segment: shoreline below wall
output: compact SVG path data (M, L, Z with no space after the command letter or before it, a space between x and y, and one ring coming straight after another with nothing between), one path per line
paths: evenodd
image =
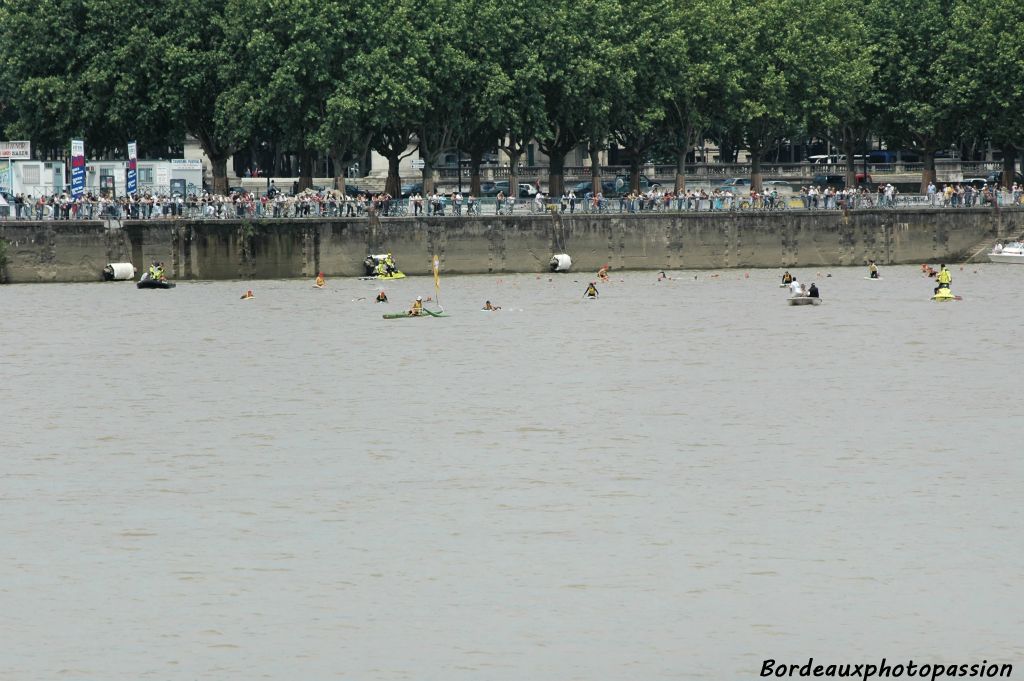
M107 262L132 262L140 273L154 260L163 261L169 278L176 280L212 280L310 278L322 270L328 277L363 276L363 260L368 253L391 252L400 268L409 275L430 275L432 255L438 254L444 274L546 273L552 254L569 253L575 271L595 271L606 262L615 270L766 268L864 265L870 258L882 265L965 260L989 242L1024 233L1024 208L936 209L932 208L839 211L683 213L392 218L383 217L240 220L63 221L0 221L0 239L6 243L6 265L0 279L9 283L100 281Z

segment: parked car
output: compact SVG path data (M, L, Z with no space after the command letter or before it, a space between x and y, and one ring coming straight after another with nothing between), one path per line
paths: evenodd
M495 197L500 191L507 197L509 194L509 180L500 180L498 181L487 181L481 183L481 197ZM522 199L529 199L538 192L532 184L520 182L518 196Z
M828 175L815 175L812 180L812 184L818 186L826 186L833 187L837 189L844 189L846 186L845 174L830 174ZM862 172L856 173L856 180L857 186L865 186L869 188L873 185L873 181L870 175L866 175Z
M625 175L618 175L613 178L606 179L602 178L602 193L606 196L613 196L629 192L631 184L630 177ZM639 175L639 187L641 192L645 192L660 189L662 185L660 182L651 179L644 175ZM572 187L573 191L580 197L591 191L592 181L582 181Z
M916 163L920 162L920 155L916 152L911 151L881 150L874 150L869 152L868 159L870 164L892 164L896 163L898 154L901 163Z
M413 194L417 193L422 195L423 191L423 182L417 183L409 183L401 185L401 198L408 198Z
M728 178L717 188L723 191L729 191L736 195L749 193L751 186L751 181L747 178Z
M997 171L989 174L986 178L987 183L991 185L1002 185L1003 181L1002 172ZM1014 179L1013 181L1019 184L1024 184L1024 175L1019 172L1014 172Z
M619 194L623 192L627 189L628 185L620 179L614 180L602 180L601 185L601 193L605 196L610 196ZM578 198L582 198L587 194L592 192L593 181L585 181L575 184L570 188Z
M774 191L781 195L787 196L793 194L794 190L792 186L789 182L780 180L770 180L762 182L764 191Z

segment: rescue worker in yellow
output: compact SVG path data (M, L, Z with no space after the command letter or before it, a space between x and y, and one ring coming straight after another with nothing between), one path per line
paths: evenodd
M944 288L949 289L952 279L951 274L944 264L940 264L940 270L936 278L939 285L934 290L935 293Z
M416 300L413 303L408 313L409 316L418 316L422 313L423 307L423 302L421 296L417 296Z
M879 278L878 268L874 260L869 260L869 275L871 279L875 279Z
M597 298L599 295L595 282L590 282L584 294L584 297Z
M383 260L378 262L376 266L375 271L378 276L387 276L388 273L387 268Z
M159 276L158 274L160 270L159 263L155 260L149 268L148 267L149 278L154 280L158 280Z
M391 253L387 253L384 259L384 262L387 274L391 274L397 271L397 268L394 261Z
M788 285L792 283L794 275L790 274L787 269L782 276L782 284Z

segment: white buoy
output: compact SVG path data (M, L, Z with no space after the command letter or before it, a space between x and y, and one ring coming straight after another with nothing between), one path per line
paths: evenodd
M570 269L572 264L571 257L567 254L562 253L553 255L549 263L550 271L553 272L568 272Z
M113 280L134 280L136 271L132 263L119 262L121 263L109 263L104 267L103 274L104 279L108 281Z

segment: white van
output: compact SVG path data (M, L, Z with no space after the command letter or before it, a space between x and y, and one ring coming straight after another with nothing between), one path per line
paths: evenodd
M846 159L846 155L814 155L807 158L807 163L818 164L837 164L844 163Z

